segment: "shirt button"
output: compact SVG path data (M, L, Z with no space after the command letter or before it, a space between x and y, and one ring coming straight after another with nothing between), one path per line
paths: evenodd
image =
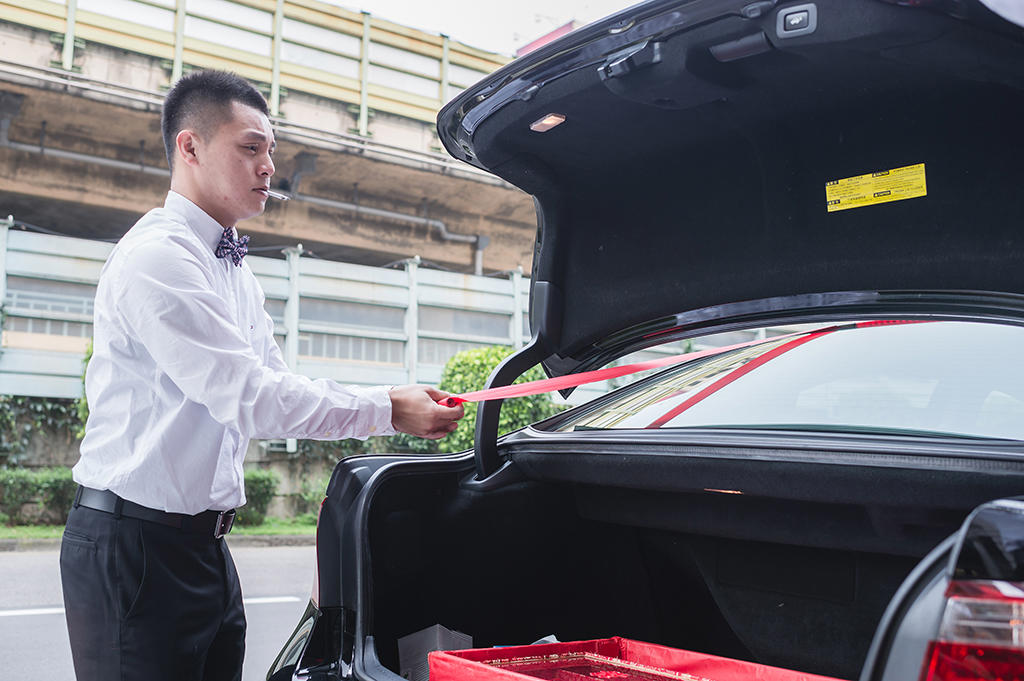
M376 432L376 428L375 426L371 426L368 431L372 433Z

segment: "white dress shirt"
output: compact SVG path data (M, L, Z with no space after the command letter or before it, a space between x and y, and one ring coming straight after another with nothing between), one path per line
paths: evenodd
M291 373L273 337L273 322L263 307L264 295L249 266L214 256L224 228L187 198L169 191L164 207L150 211L126 233L111 253L100 275L94 310L94 349L84 382L90 409L79 462L73 467L73 480L86 487L111 490L126 499L159 510L190 514L210 509L224 510L245 504L242 461L250 438L334 439L393 434L390 400L385 387L360 388Z

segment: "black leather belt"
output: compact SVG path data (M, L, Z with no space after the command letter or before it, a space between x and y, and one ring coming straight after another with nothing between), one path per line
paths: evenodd
M220 511L208 510L195 515L172 513L149 508L124 499L109 490L97 490L79 486L74 504L111 514L149 521L177 528L185 532L211 535L215 538L220 538L229 533L233 525L236 510Z

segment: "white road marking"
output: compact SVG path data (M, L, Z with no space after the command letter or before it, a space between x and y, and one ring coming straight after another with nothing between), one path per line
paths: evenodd
M39 608L33 609L10 610L0 611L0 617L13 616L41 615L62 614L64 613L64 608Z
M0 610L0 617L28 616L41 615L49 615L64 614L64 608L58 607L50 608L21 609L13 610ZM274 604L278 603L301 602L301 598L293 596L280 596L278 597L259 597L243 599L244 605Z

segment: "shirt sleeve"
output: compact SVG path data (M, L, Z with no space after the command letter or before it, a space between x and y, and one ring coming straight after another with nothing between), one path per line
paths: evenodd
M390 400L385 387L367 388L344 386L326 379L313 379L288 371L275 344L276 356L267 362L258 357L233 320L226 301L214 288L199 262L179 245L163 241L145 243L132 250L116 284L117 308L125 324L152 357L159 369L179 388L187 399L204 405L215 420L249 438L282 438L335 439L393 434Z

